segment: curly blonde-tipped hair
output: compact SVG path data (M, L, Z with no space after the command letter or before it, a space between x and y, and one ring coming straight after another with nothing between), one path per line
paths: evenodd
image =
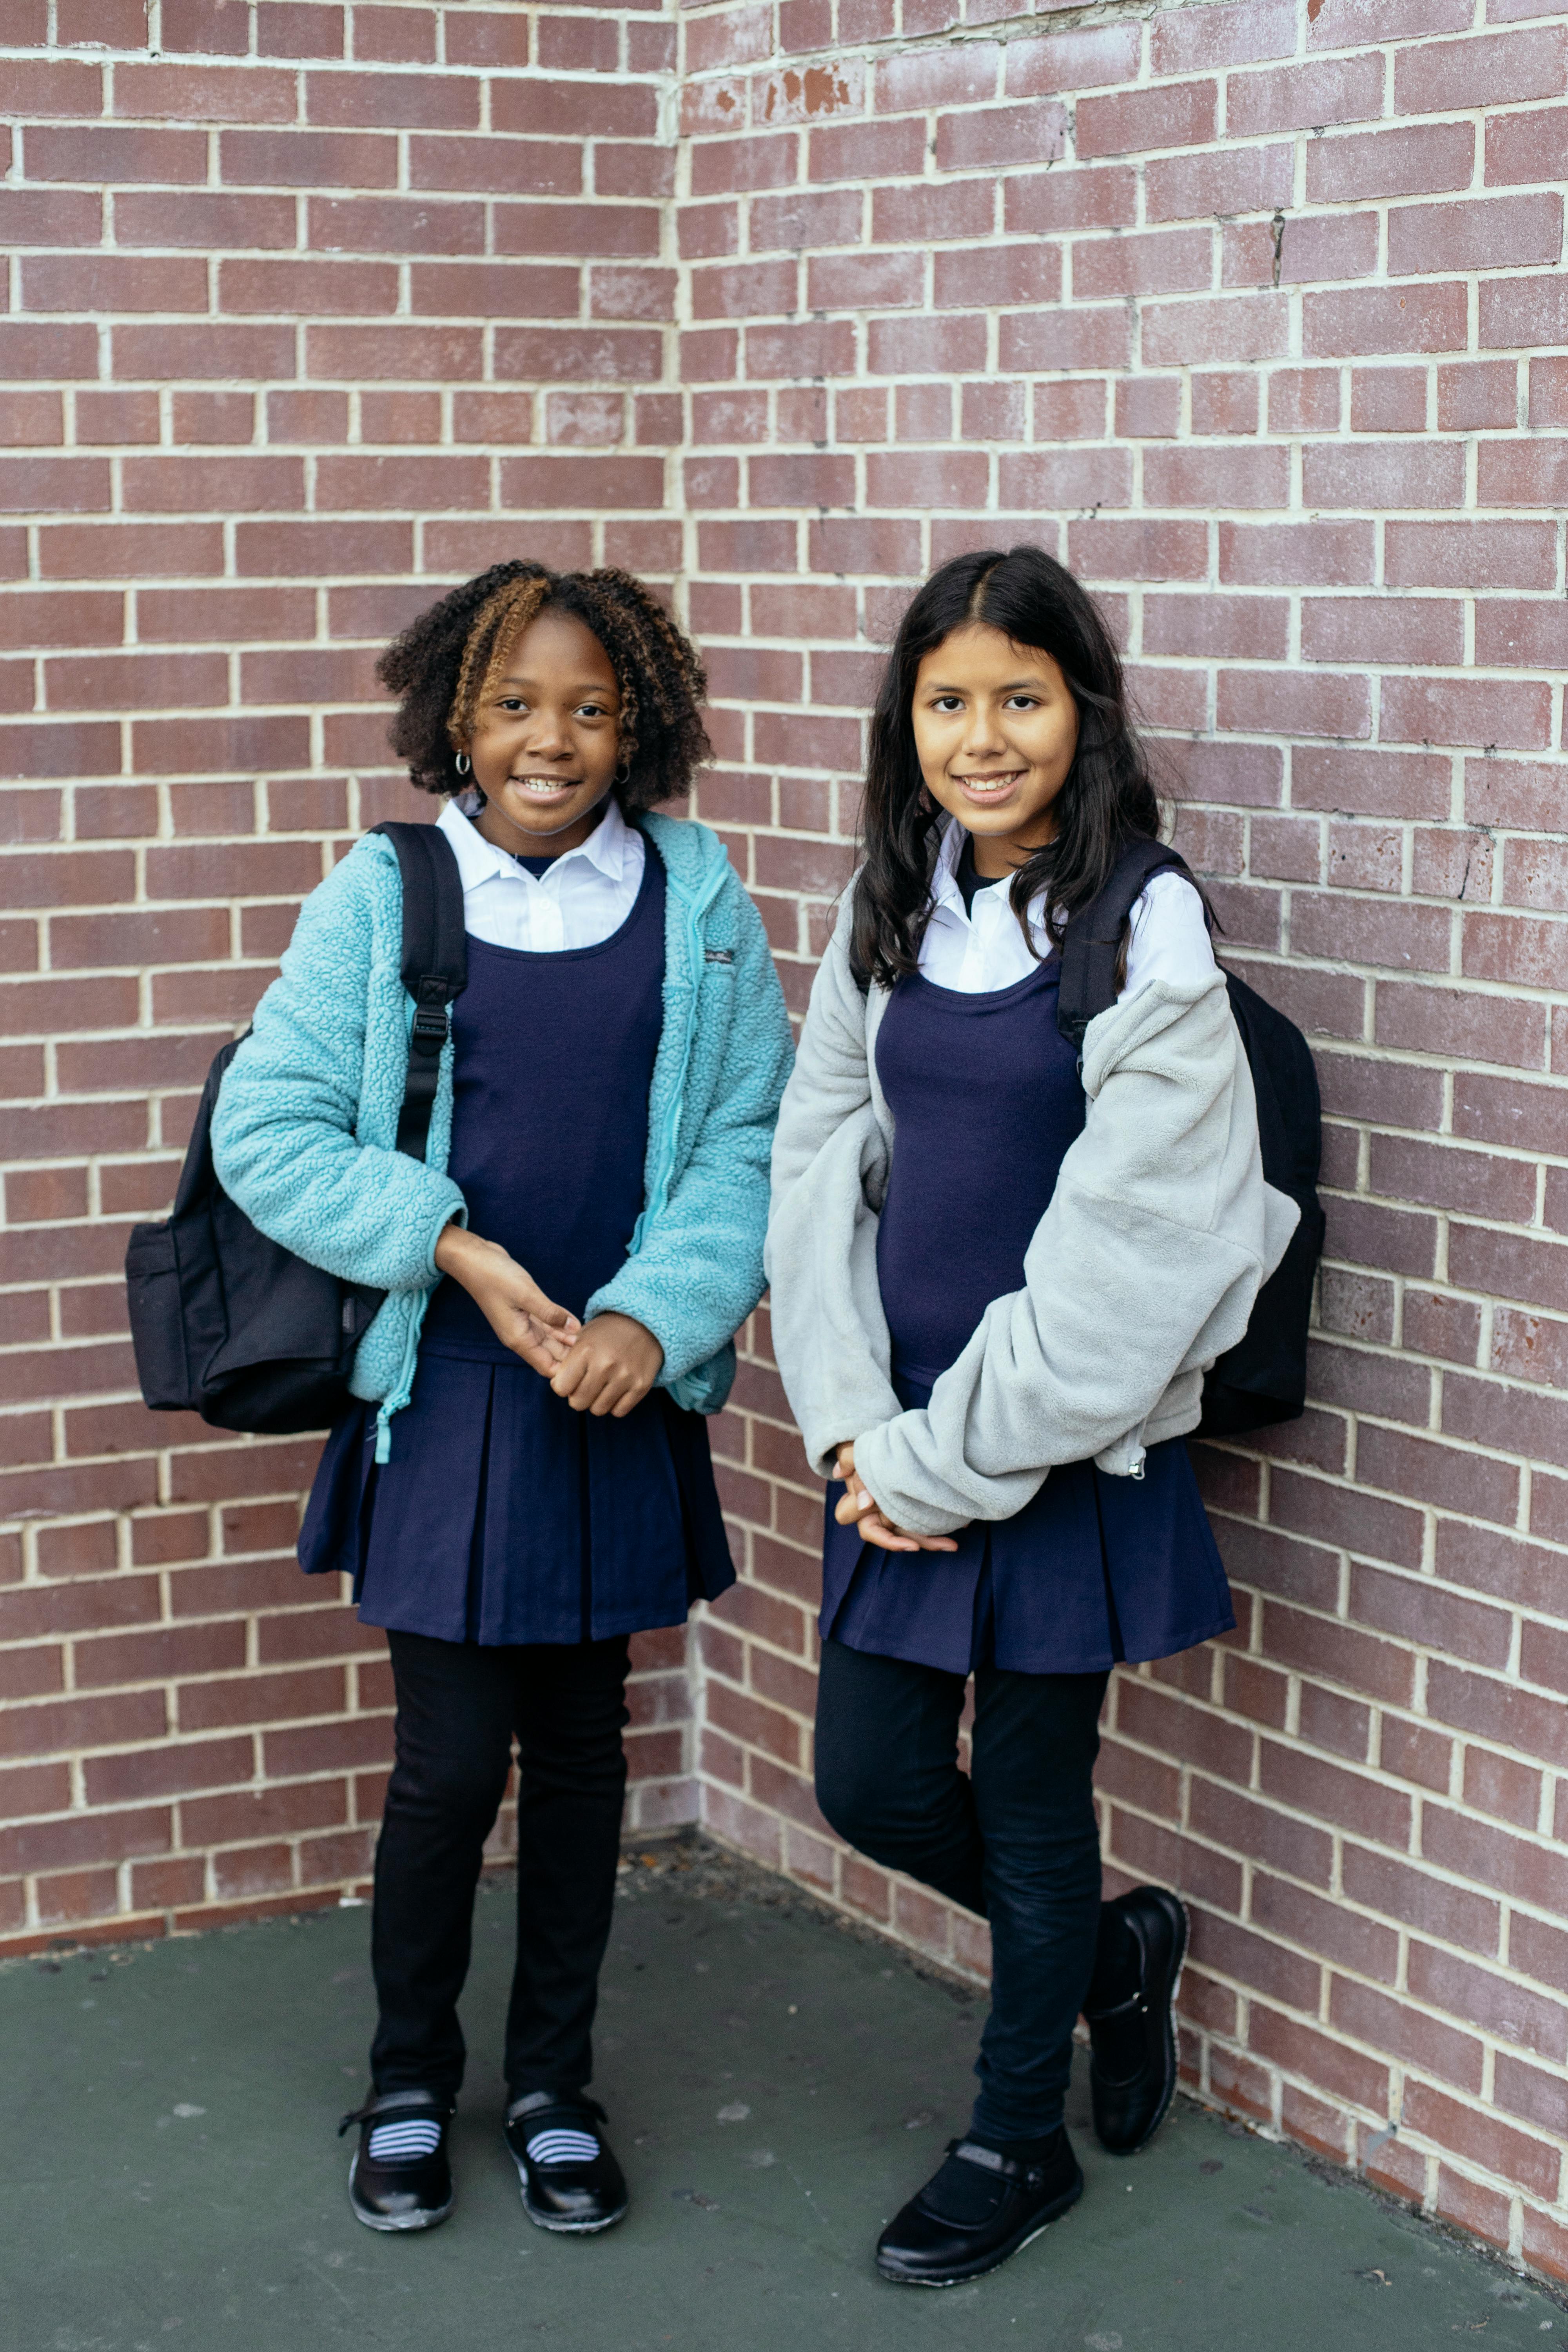
M411 782L423 790L451 795L463 786L455 761L470 740L476 718L521 634L544 608L565 610L579 617L603 646L616 679L621 702L616 798L627 814L685 793L711 751L700 716L707 678L696 649L641 581L617 568L563 574L521 561L499 565L460 586L417 617L380 658L376 675L400 700L391 730L393 747L408 761Z
M513 646L541 610L549 593L549 576L526 576L508 582L489 597L478 614L465 646L452 703L446 720L447 738L455 751L466 750L472 736L477 713L498 686Z

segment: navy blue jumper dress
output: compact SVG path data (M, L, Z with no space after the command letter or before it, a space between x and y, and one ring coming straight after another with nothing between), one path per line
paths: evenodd
M1083 1674L1177 1653L1235 1626L1229 1591L1183 1439L1151 1446L1142 1479L1101 1474L1089 1460L1051 1469L1035 1498L1012 1518L961 1530L956 1552L888 1553L832 1517L843 1486L827 1490L821 1633L846 1646L966 1675L981 1663L1028 1674ZM1087 1110L1075 1052L1055 1025L1059 962L1054 952L1026 978L1002 991L966 994L910 975L896 986L877 1035L877 1072L894 1119L895 1143L878 1238L879 1289L891 1339L893 1387L905 1409L920 1409L973 1335L991 1300L1024 1287L1024 1257Z
M577 1412L500 1341L468 1291L448 1278L436 1289L425 1318L411 1402L395 1423L391 1461L374 1465L374 1406L357 1407L331 1433L300 1535L301 1565L352 1572L361 1622L456 1643L574 1644L683 1622L692 1598L714 1598L734 1581L701 1415L683 1412L658 1387L625 1419ZM650 842L637 898L621 928L593 948L547 952L515 950L468 936L468 987L454 1005L454 1114L448 1171L463 1193L472 1231L504 1246L552 1298L575 1314L623 1263L643 1203L648 1094L663 1023L665 874Z

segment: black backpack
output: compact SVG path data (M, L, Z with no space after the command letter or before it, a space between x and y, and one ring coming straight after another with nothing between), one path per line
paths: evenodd
M219 1429L267 1434L298 1433L329 1426L349 1402L347 1382L358 1344L385 1294L331 1276L264 1236L226 1192L216 1176L209 1129L224 1076L242 1039L220 1050L208 1072L170 1217L132 1228L125 1261L130 1315L139 1384L152 1410L192 1411ZM372 829L389 837L397 854L403 885L402 980L416 1006L395 1147L422 1162L453 1000L464 990L467 975L461 882L450 845L432 824L388 822Z
M1305 1408L1309 1322L1315 1271L1323 1243L1324 1219L1316 1189L1321 1161L1321 1099L1311 1053L1300 1030L1236 976L1226 972L1226 987L1255 1088L1263 1172L1268 1182L1297 1202L1301 1216L1280 1265L1260 1288L1242 1340L1219 1358L1205 1379L1199 1436L1225 1437L1300 1417ZM1116 1001L1118 957L1129 912L1151 877L1161 870L1190 871L1175 850L1149 839L1129 844L1098 897L1068 922L1063 940L1057 1020L1061 1034L1079 1048L1089 1020Z

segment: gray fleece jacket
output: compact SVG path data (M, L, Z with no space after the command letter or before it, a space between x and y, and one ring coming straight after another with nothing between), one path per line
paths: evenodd
M1300 1211L1262 1177L1253 1084L1219 971L1184 986L1153 982L1089 1024L1081 1064L1088 1114L1024 1259L1025 1287L992 1301L973 1338L920 1411L902 1411L889 1381L890 1345L876 1268L877 1229L895 1143L892 1117L877 1078L874 1042L889 997L875 984L863 998L849 971L849 892L813 989L795 1068L785 1090L772 1155L772 1211L765 1255L776 1360L814 1470L828 1477L837 1444L853 1438L858 1475L893 1523L928 1536L1014 1516L1033 1498L1051 1467L1092 1457L1104 1472L1141 1476L1145 1447L1198 1424L1205 1370L1243 1335L1258 1287L1281 1259Z

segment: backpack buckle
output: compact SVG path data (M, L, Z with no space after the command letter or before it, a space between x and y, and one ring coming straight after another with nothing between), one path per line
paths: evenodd
M449 1031L449 1012L445 1003L421 1002L416 1008L411 1034L411 1050L425 1055L438 1055L444 1046Z

